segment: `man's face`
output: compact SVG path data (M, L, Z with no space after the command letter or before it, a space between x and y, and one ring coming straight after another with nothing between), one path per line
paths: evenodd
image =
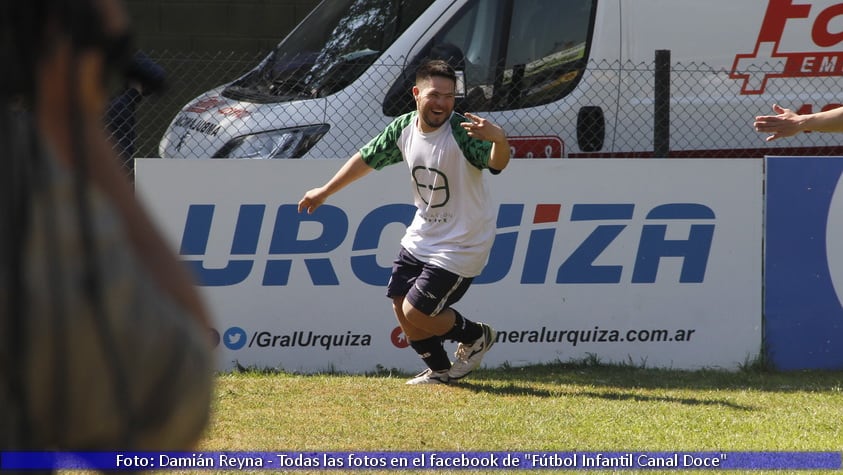
M455 99L455 82L447 78L437 76L433 76L428 79L419 82L412 90L415 98L420 119L421 130L425 132L431 132L442 126L449 118L454 109Z

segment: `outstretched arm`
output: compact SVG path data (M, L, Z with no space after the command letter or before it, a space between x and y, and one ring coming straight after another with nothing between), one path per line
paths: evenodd
M308 190L298 204L298 210L300 213L305 210L311 214L332 195L347 185L369 173L372 169L367 163L363 161L361 154L357 151L327 183L320 187Z
M777 115L757 116L753 124L756 131L771 134L765 139L769 141L792 136L804 131L831 132L843 132L843 107L828 110L811 114L798 114L793 111L774 104L773 108Z

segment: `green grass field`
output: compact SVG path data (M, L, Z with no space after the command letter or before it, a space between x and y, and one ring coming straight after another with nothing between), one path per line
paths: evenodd
M737 372L657 370L630 366L604 366L595 361L578 363L478 370L460 383L446 386L405 386L408 375L382 371L366 376L334 374L300 375L268 371L251 371L221 374L218 378L212 421L199 449L207 451L483 451L725 451L843 451L843 371L775 373L752 367ZM522 470L517 473L575 473L547 470L529 472ZM627 473L620 472L590 470L586 473ZM675 471L648 471L644 473L679 473ZM463 470L454 473L480 473Z

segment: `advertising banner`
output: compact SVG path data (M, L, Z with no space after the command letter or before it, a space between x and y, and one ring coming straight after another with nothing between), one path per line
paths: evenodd
M497 233L487 266L455 308L468 318L490 324L499 333L495 345L483 362L490 367L588 359L639 366L690 369L708 367L734 369L758 357L761 345L762 162L758 160L582 160L514 160L501 176L487 176L497 211ZM344 162L340 160L146 160L136 161L136 190L185 262L194 271L215 317L222 369L239 365L307 372L329 371L366 372L381 368L415 371L424 367L397 325L385 288L400 239L414 212L408 168L400 164L373 172L334 195L312 215L297 213L297 203L306 191L327 181Z
M808 369L843 369L843 307L840 300L843 295L843 187L841 183L843 157L767 157L767 181L765 276L765 338L767 355L775 368L783 370Z

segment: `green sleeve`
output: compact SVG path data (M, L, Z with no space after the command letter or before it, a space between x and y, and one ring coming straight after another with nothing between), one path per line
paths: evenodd
M454 137L464 156L472 165L481 170L487 168L492 146L491 142L475 139L469 136L466 130L461 127L460 123L468 121L468 119L461 115L454 113L450 119L450 123Z
M398 140L403 130L412 123L416 113L412 112L398 117L394 120L379 134L372 139L364 146L360 150L363 161L371 167L378 170L386 166L403 161L403 157L398 146Z

